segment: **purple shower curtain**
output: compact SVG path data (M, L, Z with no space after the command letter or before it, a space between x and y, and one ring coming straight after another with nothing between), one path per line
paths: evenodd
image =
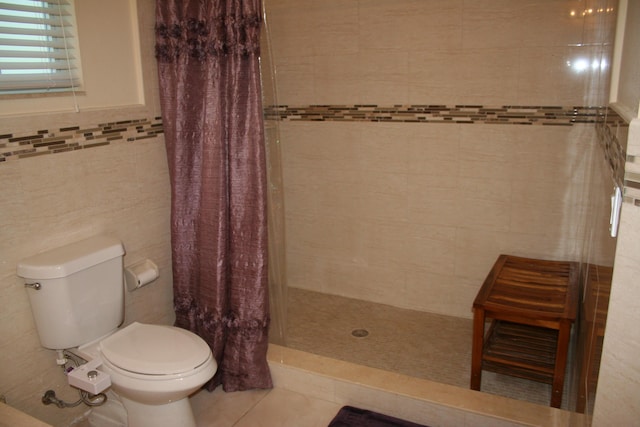
M160 86L160 98L172 189L171 228L176 325L195 332L208 342L218 363L218 371L207 387L211 390L220 384L228 391L273 387L266 357L269 321L267 260L266 171L259 63L259 37L261 21L261 0L156 0L156 49Z

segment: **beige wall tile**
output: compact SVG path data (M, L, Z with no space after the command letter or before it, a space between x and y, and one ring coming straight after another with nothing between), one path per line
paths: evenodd
M597 46L547 46L531 47L522 52L518 59L518 68L517 103L531 105L572 105L605 105L608 101L608 79L604 74L608 75L611 59L609 51ZM604 81L599 81L602 74ZM600 66L603 59L605 65Z
M314 2L311 9L311 17L313 24L311 28L313 36L312 46L314 55L318 56L335 55L340 55L344 54L349 55L357 53L359 48L358 37L358 26L353 23L358 21L358 13L359 11L358 2L341 0L326 0L321 3Z
M462 215L460 208L460 201L457 196L456 191L458 181L455 177L431 175L419 175L415 174L409 176L408 186L410 195L409 200L409 213L408 218L409 222L422 224L439 225L454 227L461 223Z
M610 57L612 15L596 14L583 18L584 3L577 1L559 3L547 0L529 0L521 2L490 0L468 3L457 0L433 4L417 0L356 2L341 0L329 2L295 4L280 0L266 3L273 23L269 29L276 68L282 67L284 75L278 80L283 89L280 102L287 104L404 103L511 105L595 105L607 101L599 96L607 91L608 77L589 89L592 73L572 73L566 63L584 57L597 59ZM290 79L285 75L297 69L302 71ZM314 87L313 99L308 98L309 86ZM580 16L570 16L572 9ZM312 57L313 65L306 59Z
M395 51L399 49L431 49L435 46L447 48L460 48L462 35L461 20L463 2L459 0L454 0L441 3L436 7L428 2L417 0L408 0L391 2L378 0L360 1L359 22L359 39L360 46L374 47L377 49ZM444 39L442 33L450 34Z
M453 49L447 50L435 48L430 48L423 50L413 50L409 56L409 63L408 78L410 91L409 104L420 104L424 103L445 105L450 104L465 104L468 99L465 92L466 86L464 82L468 75L467 60L462 49Z
M578 258L579 234L584 226L575 220L586 208L582 193L593 147L590 135L584 129L478 125L455 126L433 124L283 123L284 133L300 138L300 144L285 140L285 189L287 196L287 229L290 285L355 297L365 295L370 299L407 307L406 295L414 295L410 306L424 310L441 312L438 303L460 316L469 316L468 305L498 254L504 253L543 258L574 259ZM433 288L438 298L407 283L406 293L395 292L394 277L403 278L422 274L440 275L450 284L460 277L469 282L464 286ZM391 281L370 280L377 276Z
M402 221L407 219L408 215L408 198L406 192L406 181L404 176L387 176L379 179L386 181L385 184L389 187L391 187L389 180L395 178L400 178L396 180L399 191L396 193L381 191L370 190L358 200L358 204L357 209L354 213L358 216L375 219L385 220Z
M531 0L512 2L505 0L496 1L492 0L483 0L465 4L463 25L464 41L464 47L527 47L548 44L564 45L580 43L582 39L582 19L570 17L571 10L584 10L584 4L578 1L560 2L555 2L547 0Z
M485 231L505 232L509 230L509 226L512 214L509 208L511 204L502 201L480 200L464 200L460 202L461 218L460 226Z
M283 57L278 60L278 64L275 70L277 77L274 82L267 80L271 85L275 84L275 92L277 97L273 102L286 105L303 105L316 103L315 98L315 89L316 85L313 77L314 73L314 58L310 56L292 56L290 57ZM262 85L269 87L269 85Z
M602 366L600 371L595 408L594 422L603 425L610 422L621 425L635 422L640 410L637 400L632 397L639 387L637 372L640 368L637 356L640 347L636 325L640 319L640 306L636 284L640 268L636 254L640 249L640 231L634 226L640 219L640 214L637 207L623 203L621 218L621 228L627 232L619 236L610 303L610 307L617 307L608 315ZM612 408L626 408L622 411L613 411Z
M381 52L376 49L369 49L363 48L355 59L360 66L360 80L358 89L360 94L358 103L383 105L404 104L409 103L408 65L410 53L402 51Z
M318 124L305 122L299 123L287 123L282 125L281 130L283 165L285 176L288 166L295 165L320 169L332 169L353 170L360 160L361 150L359 143L360 139L361 127L356 123L327 123L328 125L318 129Z
M464 295L460 288L460 282L454 275L453 269L445 273L439 273L431 271L427 268L422 269L412 269L407 271L407 277L406 294L401 306L409 309L441 314L451 316L466 318L470 318L471 297Z
M511 233L507 232L498 232L461 227L456 229L456 257L455 274L459 277L465 277L477 280L480 284L493 265L499 255L505 253L513 253L513 248L509 247L508 240Z
M396 270L389 270L374 266L364 266L359 263L349 263L332 261L324 263L324 282L322 292L353 298L359 298L363 295L367 295L367 300L384 303L403 297L405 293L404 275Z
M292 251L291 252L288 247L286 255L287 259L286 273L287 275L287 284L291 287L320 291L324 285L324 277L320 274L320 270L318 264L323 261L311 255L303 254Z
M580 258L582 246L580 238L553 235L547 234L520 233L513 231L507 236L508 240L506 244L507 250L503 251L519 256L523 256L542 259L561 260L576 260Z
M364 68L357 60L357 55L351 54L338 54L334 55L318 55L314 56L314 71L313 78L315 90L313 104L341 104L358 103L362 102L361 81L361 74Z
M273 48L274 60L279 63L280 58L304 56L311 56L313 53L313 46L314 32L310 30L314 28L316 18L313 14L313 0L266 0L265 5L268 11L266 22L267 32Z
M406 239L408 235L411 224L401 221L402 222L379 220L368 220L363 223L366 237L365 244L365 248L366 260L369 265L387 268L392 270L401 271L406 262L405 254L407 253Z
M444 274L451 273L453 270L455 257L455 230L451 227L446 227L418 224L410 224L404 237L404 247L402 251L397 252L402 255L402 263L409 270L423 269L432 272Z
M513 104L517 92L518 72L517 60L519 53L519 49L503 48L486 48L486 49L463 50L462 66L464 70L463 79L459 84L464 91L464 97L463 104L500 105L506 105Z
M459 179L458 195L462 200L466 200L473 204L474 201L485 202L494 202L509 203L512 199L512 184L508 180L496 178L487 179L468 176L464 176Z
M454 177L458 176L460 151L460 135L463 127L435 123L434 125L425 126L418 124L404 124L410 130L404 137L407 145L408 155L408 161L407 172L411 173L441 176L449 176Z
M361 141L359 154L360 160L359 165L364 169L373 172L389 172L406 173L410 157L409 156L407 137L411 130L406 128L403 123L395 123L391 124L381 123L373 123L369 125L359 124Z

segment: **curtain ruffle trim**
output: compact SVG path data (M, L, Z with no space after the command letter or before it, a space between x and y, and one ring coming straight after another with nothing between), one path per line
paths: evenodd
M175 298L174 303L174 307L177 317L182 317L198 324L199 326L211 331L221 327L231 330L263 330L269 326L270 320L269 315L262 319L253 318L249 319L240 319L233 313L227 313L221 316L211 312L205 308L201 308L191 297L185 297L181 298Z
M231 54L237 54L247 56L260 53L259 31L261 20L260 16L254 16L238 18L229 15L213 22L207 22L193 18L182 22L170 24L157 24L155 29L156 35L155 55L159 62L171 62L184 55L188 56L199 61L204 61L209 57L221 56Z

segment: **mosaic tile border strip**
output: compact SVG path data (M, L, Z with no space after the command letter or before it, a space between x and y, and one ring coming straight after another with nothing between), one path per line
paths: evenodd
M136 119L105 123L87 127L74 126L56 129L46 129L24 134L17 134L9 133L0 135L0 163L37 156L46 155L103 146L118 142L132 142L143 139L154 138L163 133L163 126L161 117L156 117L152 119Z
M270 119L288 121L350 121L395 122L443 123L468 124L480 123L491 124L534 125L559 126L571 126L578 123L594 123L609 117L605 112L609 109L601 107L568 106L504 106L458 105L451 106L441 105L396 105L390 106L368 105L357 105L348 105L269 106L265 108L265 118Z
M292 121L363 121L372 122L478 124L563 126L572 126L576 124L596 124L598 139L615 182L625 190L624 194L637 194L637 198L625 197L625 201L640 206L640 173L625 175L626 150L626 136L628 132L628 124L614 110L607 107L571 106L504 106L462 105L449 106L443 105L400 105L386 106L353 104L347 105L269 106L265 108L265 118L269 120ZM640 165L640 157L631 160Z
M608 114L613 117L607 120L603 119L596 123L596 130L598 137L598 141L602 149L606 161L611 171L612 178L617 185L621 187L625 184L625 166L627 158L626 151L626 143L629 125L613 110L609 110Z
M623 199L623 203L631 204L640 208L640 173L635 173L640 171L640 159L626 153L629 129L629 123L627 122L612 109L608 109L607 115L612 117L596 122L596 129L598 137L598 141L603 151L604 157L611 170L611 176L616 185L622 189Z
M637 207L640 207L640 156L628 155L626 159L626 170L624 176L624 201L632 204Z
M640 173L628 173L624 176L625 162L640 163L637 157L627 158L625 151L626 139L621 142L618 137L625 137L629 125L611 109L600 107L511 106L491 107L476 105L458 105L451 107L440 105L399 105L387 106L355 105L266 106L264 110L265 119L291 121L352 121L421 123L495 124L569 126L579 123L595 123L601 145L615 181L625 188L625 201L640 206ZM52 130L48 129L22 134L0 134L0 164L19 159L103 146L116 142L129 142L156 137L164 132L161 116L151 119L136 119L105 123L90 127L73 126Z
M270 119L294 121L352 121L445 123L468 124L478 123L497 124L570 126L577 123L590 123L603 122L618 124L622 121L613 111L599 107L518 106L491 107L478 105L457 105L450 107L443 105L400 105L386 106L353 104L349 105L270 106L265 108L265 118ZM47 129L23 134L0 134L0 163L30 157L58 153L107 145L119 141L132 141L154 137L163 132L161 116L151 119L137 119L99 124L93 127L85 127L75 126L51 130ZM610 157L618 159L618 154Z

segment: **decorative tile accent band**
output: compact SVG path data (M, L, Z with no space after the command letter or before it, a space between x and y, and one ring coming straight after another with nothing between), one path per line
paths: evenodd
M71 151L108 145L112 143L124 141L131 142L143 139L154 138L163 132L163 127L161 117L156 117L152 119L137 119L106 123L88 127L75 126L56 129L37 130L31 133L21 134L0 134L0 163L30 157Z
M640 206L640 174L624 174L626 155L625 151L626 139L621 142L620 137L626 138L627 124L612 110L605 107L517 106L494 107L478 105L399 105L387 106L353 105L268 106L264 108L265 119L292 121L350 121L471 124L478 123L492 124L570 126L579 123L595 123L601 145L607 162L611 168L614 180L625 187L625 195L638 193L638 197L625 197L625 201ZM93 127L74 126L65 128L40 130L24 134L0 134L0 164L19 159L109 145L116 142L129 142L156 137L164 131L161 116L151 119L136 119L99 124Z
M570 126L577 123L596 123L599 117L606 117L607 107L561 106L505 106L459 105L450 106L442 105L396 105L390 106L368 105L311 105L307 106L270 106L265 108L265 118L270 119L292 121L362 121L385 122L413 122L471 124L475 123L525 125Z
M265 107L265 119L288 121L346 121L432 123L469 124L537 125L550 126L572 126L580 123L595 124L599 141L615 182L620 186L625 188L625 195L634 191L638 192L638 200L626 197L624 202L630 202L640 206L640 174L637 174L638 181L634 181L631 175L624 176L626 155L625 150L628 125L615 111L606 107L564 106L504 106L462 105L449 106L443 105L396 105L390 106L368 105L324 105L290 106L283 105ZM632 160L640 164L638 159Z
M412 122L469 124L478 123L527 125L568 126L578 123L620 123L621 119L611 110L600 107L519 106L506 106L496 107L477 105L397 105L389 106L367 105L310 105L308 106L267 106L264 111L267 119L285 120L330 121ZM75 126L51 130L40 130L24 134L0 134L0 163L12 160L107 145L119 141L131 141L155 137L164 131L160 116L152 119L136 119L102 124L92 127ZM614 165L619 161L607 159ZM620 159L619 155L613 155L612 159ZM623 152L623 150L616 150L613 143L614 152ZM613 151L607 148L605 152Z
M624 175L624 201L632 203L636 206L640 207L640 171L640 157L636 156L628 155L626 164L627 170Z
M604 157L611 171L612 178L617 185L623 187L624 181L626 154L625 150L626 146L626 138L628 131L628 125L614 110L608 110L607 115L611 116L606 119L600 120L596 123L596 129L598 137L598 141L603 151Z

